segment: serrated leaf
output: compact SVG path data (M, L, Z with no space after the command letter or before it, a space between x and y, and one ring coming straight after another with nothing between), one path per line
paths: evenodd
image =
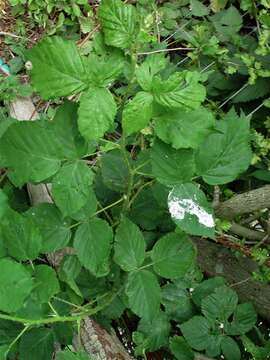
M202 312L207 319L213 323L217 320L223 323L230 317L235 310L238 302L238 298L237 293L228 287L224 286L216 289L214 293L206 297L202 300L201 305Z
M74 243L74 247L81 264L96 276L99 277L107 275L109 268L109 259L111 247L111 244L113 236L112 231L107 222L101 219L96 218L96 219L91 220L87 223L81 224L78 228L75 234Z
M163 56L165 55L161 54L153 54L148 56L142 64L136 68L135 72L138 83L139 83L143 90L150 92L152 91L152 85L153 77L166 67L168 63L168 59Z
M170 350L177 360L193 360L194 358L194 354L192 350L183 337L178 336L174 336L174 337L170 339L170 343L169 346Z
M168 144L171 144L175 149L186 148L192 148L196 149L202 143L213 128L215 123L213 113L204 108L200 108L196 110L185 112L181 111L165 112L155 118L155 130L159 138Z
M159 182L165 185L172 186L184 183L190 181L195 172L195 166L194 155L193 150L189 149L185 149L175 150L170 146L158 140L156 140L150 154L151 158L151 162L153 175L157 178Z
M258 78L255 83L256 84L246 86L240 93L233 97L232 102L235 103L252 101L264 96L270 93L270 88L268 79L260 78Z
M128 274L128 280L126 286L126 293L128 297L129 302L129 306L134 313L143 318L150 320L154 318L159 312L161 295L159 284L154 274L147 270L143 270L132 272Z
M203 4L203 3L198 0L190 0L191 11L192 15L199 17L207 16L209 13L209 8Z
M256 323L257 319L257 315L255 310L252 304L250 303L246 303L242 304L238 304L234 313L233 320L227 327L225 332L229 335L242 335L250 331Z
M29 354L31 354L31 360L51 360L54 349L54 337L52 329L46 328L35 328L37 329L32 329L23 335L20 342L19 346L20 360L29 360Z
M83 161L76 161L76 162L68 164L63 165L59 171L54 177L52 183L52 195L54 200L56 204L63 214L64 216L71 215L79 211L86 203L89 197L91 187L93 180L93 173L87 164Z
M72 218L78 221L82 221L87 220L94 215L97 209L97 206L98 202L92 186L89 190L89 192L86 203L79 211L70 215Z
M187 72L188 73L180 72L182 73L177 72L172 75L166 80L161 80L161 77L155 76L153 83L153 90L154 100L159 104L167 108L174 109L192 110L197 109L204 100L206 96L206 91L204 86L198 83L199 78L195 73Z
M60 211L56 207L54 204L42 203L29 209L25 214L28 218L29 216L38 228L42 238L42 245L40 251L42 253L47 253L55 251L65 247L68 243L71 237L71 231L69 228L70 221L64 218Z
M58 273L60 280L68 284L73 291L80 297L83 297L81 292L75 281L78 276L80 272L82 267L76 255L70 255L69 256L65 256L61 262L58 272Z
M6 223L2 224L1 233L5 245L8 251L9 255L15 258L20 261L33 260L38 256L41 250L42 246L42 238L40 234L39 230L32 219L21 215L12 210L10 210L6 219Z
M5 258L6 259L0 259L0 266L1 270L0 275L0 310L9 313L15 312L16 311L23 306L23 304L27 296L29 296L31 291L33 287L33 281L29 272L25 268L24 266L9 259Z
M244 116L238 117L234 110L231 110L225 117L224 119L217 122L216 129L217 131L209 135L204 142L199 148L195 158L197 169L197 173L203 177L204 181L211 185L225 184L232 181L240 174L247 169L250 164L251 158L251 152L249 144L250 133L249 128L249 120Z
M241 29L243 20L241 15L238 10L234 6L230 6L229 8L221 11L217 13L210 18L213 23L218 34L220 39L223 41L227 41L229 40Z
M99 7L98 16L102 25L102 29L105 35L105 40L106 44L111 46L118 47L123 49L128 48L133 44L137 35L138 29L138 25L137 14L136 10L134 6L125 4L120 0L102 0L101 4Z
M79 130L83 137L88 140L97 140L103 136L105 132L109 130L113 123L117 108L113 97L109 90L102 88L95 87L91 87L81 96L80 103L78 114L78 124Z
M172 219L181 229L190 234L197 235L208 236L212 238L214 237L214 229L215 225L213 217L213 212L204 193L195 185L191 183L184 184L175 186L169 194L168 199L168 206Z
M53 295L57 294L60 290L60 288L58 280L55 272L50 266L44 265L39 265L35 267L34 274L34 279L35 283L34 284L35 286L33 296L37 301L42 303L46 303L50 300Z
M79 92L85 89L87 85L86 80L86 74L84 66L74 41L69 41L59 37L47 37L37 45L27 52L27 58L32 62L31 78L34 86L44 99L54 98L61 96L65 96Z
M138 92L134 98L126 105L123 111L122 126L124 132L127 136L135 132L139 131L147 126L151 118L152 114L152 107L153 97L151 94L144 92Z
M162 347L167 345L171 326L168 318L165 313L160 311L152 320L141 319L138 326L137 331L141 332L147 340L147 350L152 351L156 351Z
M157 241L153 248L151 252L151 258L153 262L154 271L159 275L165 278L171 279L184 276L187 271L191 268L194 262L195 258L195 250L191 241L184 235L182 236L178 234L174 233L169 233Z
M226 336L225 336L222 341L221 344L221 349L224 356L226 360L240 360L241 358L241 353L238 345L235 341L235 340L230 337Z
M192 294L192 299L195 304L199 307L201 307L201 303L203 299L215 291L215 289L224 285L225 285L225 279L222 277L215 277L203 281L195 288Z
M144 260L145 256L145 241L143 235L140 230L136 225L126 218L124 218L121 222L117 229L115 238L114 249L114 261L125 271L130 271L139 268Z

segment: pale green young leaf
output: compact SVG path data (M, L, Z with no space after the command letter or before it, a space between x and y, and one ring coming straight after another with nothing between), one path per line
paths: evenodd
M182 235L175 233L169 233L158 240L154 246L151 252L151 258L154 264L153 266L156 273L162 277L171 279L179 277L183 277L190 268L194 265L195 257L195 250L193 245L186 235Z
M213 113L204 108L199 108L195 110L186 112L180 111L171 111L161 113L159 116L155 117L155 130L158 137L166 143L171 144L175 149L186 148L192 148L197 149L214 127L215 121Z
M238 345L236 341L230 337L226 336L225 336L222 341L221 344L221 349L223 354L225 358L225 360L241 360L241 353Z
M194 155L193 150L189 149L185 149L175 150L171 146L166 144L159 140L156 140L151 150L151 162L153 175L157 178L159 182L165 185L172 186L180 184L191 181L192 177L195 172L195 168Z
M58 280L55 272L54 269L49 266L45 265L37 265L39 266L35 266L34 273L34 287L33 298L37 299L37 301L42 303L46 303L50 300L53 295L57 294L60 290L60 288Z
M54 204L42 203L30 208L25 214L26 216L31 218L32 220L38 228L42 238L42 245L40 251L42 253L47 253L55 251L65 247L68 243L71 237L71 231L69 228L70 222L68 219L64 219L63 215L61 213Z
M136 9L133 5L124 4L121 0L102 0L101 4L98 11L98 16L101 23L102 29L105 35L105 40L106 44L124 49L129 48L133 45L139 30L138 25L138 21Z
M185 72L176 72L170 76L167 80L161 80L161 77L155 76L153 83L153 90L154 100L159 104L167 108L173 109L177 108L185 110L193 110L198 108L205 99L206 95L206 91L204 86L198 83L200 77L195 74L197 73Z
M193 360L194 358L194 354L191 348L188 344L183 337L178 336L174 336L174 337L170 339L170 343L169 346L170 350L177 360Z
M157 279L155 275L151 272L147 270L142 270L129 273L127 282L126 287L126 293L128 297L129 306L134 313L139 316L145 319L152 320L158 314L160 307L161 293L159 284Z
M127 136L135 132L137 132L146 127L151 119L152 113L152 107L153 97L151 94L144 92L138 92L134 98L128 103L126 105L123 111L122 126L124 132Z
M32 360L51 360L54 350L54 335L52 329L42 327L44 328L35 328L25 333L22 337L20 341L19 348L20 360L29 360L29 354L31 359Z
M184 231L190 234L195 235L208 236L213 238L214 236L215 223L213 217L213 211L209 204L205 195L198 187L198 186L191 183L185 183L187 184L178 185L173 188L168 197L168 207L173 221Z
M7 216L6 222L2 224L1 230L1 234L3 239L9 255L15 258L20 261L33 260L38 256L41 250L42 246L42 238L38 228L34 222L31 218L25 217L18 213L12 210L10 210Z
M94 87L90 87L82 96L80 100L80 104L78 112L78 124L79 130L83 137L88 140L97 140L101 137L103 137L104 133L109 130L113 123L117 108L113 97L109 90L102 88Z
M91 220L87 223L81 224L78 228L75 234L74 242L74 246L77 255L82 265L92 273L96 276L99 277L107 275L109 270L109 258L111 249L111 245L113 236L112 231L110 227L107 222L101 219L96 218L96 219Z
M52 183L52 195L54 200L56 204L63 214L65 216L73 214L79 211L86 203L89 197L91 187L93 180L93 173L87 164L83 161L76 161L76 162L64 165L54 177Z
M30 71L32 82L35 88L41 95L45 99L69 95L83 90L87 87L86 78L86 74L84 66L74 41L70 41L59 37L47 37L27 52L27 58L32 64L32 70Z
M1 270L0 275L0 310L9 313L15 312L22 307L25 300L30 294L32 290L33 286L33 281L30 274L23 265L9 259L5 258L6 259L0 259L0 266Z
M124 218L121 222L116 231L115 241L114 246L114 261L125 271L130 271L139 268L144 260L145 256L145 250L146 244L143 235L137 225L136 225L126 218Z
M251 152L249 144L250 137L249 122L247 118L242 114L239 118L235 111L231 110L224 118L224 119L217 122L216 131L209 135L204 142L200 146L195 156L197 170L197 174L202 176L205 182L212 185L224 184L235 180L237 176L246 170L250 164L251 160Z

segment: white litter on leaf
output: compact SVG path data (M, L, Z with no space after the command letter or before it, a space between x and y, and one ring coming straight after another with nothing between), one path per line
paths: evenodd
M180 199L176 197L170 197L170 194L169 196L169 200L168 204L170 213L173 219L180 220L184 219L186 213L193 215L195 215L198 219L199 223L200 223L205 226L210 228L215 226L214 220L212 215L207 212L192 200L190 199Z

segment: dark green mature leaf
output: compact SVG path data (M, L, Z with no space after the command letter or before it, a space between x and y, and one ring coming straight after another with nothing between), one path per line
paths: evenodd
M52 329L46 328L36 328L29 331L22 336L19 347L20 360L29 360L29 354L31 359L32 360L51 360L54 349L54 337Z
M213 16L211 18L211 22L212 21L215 27L220 39L223 41L228 41L232 37L241 29L242 25L242 17L236 7L232 6L231 7L225 10L219 12Z
M204 140L214 126L215 122L213 113L204 108L200 108L193 111L183 112L184 111L164 112L155 119L155 129L157 136L165 142L172 145L175 149L186 148L192 148L196 149Z
M104 220L96 218L96 219L91 220L87 223L81 224L78 228L75 234L74 245L77 255L82 265L90 271L96 276L99 277L107 275L109 268L109 257L111 248L111 244L113 236L112 231L108 224Z
M251 175L256 178L260 180L262 180L266 182L270 182L270 171L268 170L258 170L254 171Z
M114 260L123 270L128 271L134 270L140 267L145 257L145 250L146 244L143 235L140 230L136 225L126 218L124 218L121 222L117 229L115 238L114 249Z
M233 103L244 102L252 101L264 96L269 93L270 93L270 87L269 82L267 78L258 78L255 83L256 84L246 86L241 92L234 97L233 97L232 101Z
M187 290L182 288L173 282L172 284L167 284L162 287L162 294L161 303L164 305L166 313L170 319L179 323L186 321L192 317L194 309L194 307L191 301L191 298Z
M197 0L190 0L190 3L192 15L196 16L201 17L208 15L210 11L208 7L204 5L201 1Z
M213 323L217 320L223 323L232 315L236 308L238 302L238 298L237 293L233 290L226 286L224 286L216 289L214 293L208 296L202 300L201 306L202 312L209 321Z
M222 277L215 277L203 281L195 288L192 294L192 299L195 304L199 307L201 307L201 303L203 299L215 291L216 289L217 288L222 286L225 285L225 279Z
M1 232L4 243L8 251L9 255L21 261L30 260L34 260L39 254L41 250L42 246L42 238L40 234L39 230L32 219L28 217L25 217L14 211L10 210L7 217L7 221L2 225Z
M188 149L184 149L176 150L170 146L158 140L156 140L151 150L151 159L152 169L153 175L157 178L159 182L165 185L172 186L184 183L190 181L195 172L195 166L194 155L193 150Z
M191 268L194 262L195 258L195 250L193 245L186 235L182 235L175 233L169 233L161 238L154 246L151 252L151 257L154 264L153 266L156 273L161 276L170 279L184 276L187 271Z
M136 10L134 6L125 4L120 0L102 0L101 4L99 7L98 15L105 35L105 41L107 45L118 47L123 49L131 47L134 43L138 30L138 25L137 14Z
M126 105L123 111L123 117L122 124L123 130L126 135L127 136L135 132L139 131L147 126L151 118L152 114L152 107L153 97L151 94L144 92L138 92L134 98Z
M159 349L163 346L167 346L170 329L170 323L166 314L160 311L152 320L141 319L139 323L137 331L141 332L147 340L148 345L147 350L151 351L155 351Z
M174 337L170 339L170 343L169 346L170 350L177 360L193 360L194 358L194 354L192 350L183 337L178 336L174 336Z
M0 259L0 266L1 270L0 275L0 310L9 313L14 312L21 308L26 298L30 293L33 287L33 281L29 272L25 268L24 266L9 259Z
M203 177L204 181L211 185L224 184L234 180L238 175L247 169L250 164L251 158L251 152L249 144L250 133L249 130L249 120L242 114L239 118L233 109L224 118L223 120L218 121L216 127L218 132L209 135L202 145L199 148L195 157L197 169L197 173Z
M93 180L93 173L87 164L83 161L76 161L76 162L64 165L54 177L52 183L52 192L53 198L56 204L63 214L64 216L71 215L77 212L85 205L89 198L91 187Z
M81 96L80 103L78 114L78 124L79 130L83 137L88 140L97 140L104 135L105 132L112 126L116 112L117 108L113 97L109 90L103 88L95 87L91 87Z
M64 282L68 284L71 289L80 297L82 297L82 294L78 286L75 281L78 276L80 272L82 267L76 255L69 255L69 256L65 256L61 262L58 272L59 279Z
M97 206L98 202L96 196L96 195L92 187L89 190L89 192L87 200L85 205L77 212L70 215L72 218L78 221L82 221L87 220L94 215L97 210Z
M252 304L250 303L246 303L242 304L238 304L234 313L233 321L226 327L226 333L229 335L242 335L246 333L251 330L256 323L257 319L257 315L255 310Z
M158 314L160 306L161 293L158 281L154 274L147 270L142 270L129 273L126 288L126 293L128 297L129 301L129 305L132 311L139 316L147 320L152 320Z
M168 58L165 58L163 54L160 54L156 53L158 54L154 54L147 56L147 57L143 63L138 67L137 67L135 72L138 83L139 83L143 90L150 92L152 91L152 85L153 77L166 67L168 63Z
M238 345L235 340L230 337L226 336L225 336L222 341L221 344L221 349L224 356L226 360L241 360L241 353Z
M177 108L185 110L193 110L198 108L204 100L206 96L206 91L204 86L198 83L199 77L193 72L176 72L170 76L167 80L161 80L161 78L157 76L154 78L153 85L153 91L154 99L157 103L170 109Z
M8 202L8 198L6 194L4 193L2 189L0 189L0 220L3 217L8 210L9 209Z
M0 360L5 360L8 358L6 357L9 349L9 345L0 345Z
M44 99L47 99L62 96L66 96L81 91L87 87L86 74L84 66L74 41L69 41L59 37L48 37L27 52L27 57L32 63L33 68L30 73L32 80L34 86Z
M173 221L183 230L193 235L197 235L208 236L212 238L214 237L214 229L215 225L213 217L213 212L208 202L204 193L195 185L191 183L184 184L175 186L168 196L168 207Z
M35 285L33 297L37 299L38 301L42 303L46 303L50 300L53 295L57 294L60 290L59 283L55 272L54 269L49 266L45 265L39 265L35 267L34 273L34 277Z
M55 251L65 247L68 243L71 237L71 230L69 229L70 221L64 218L61 213L54 204L42 203L30 208L25 214L27 217L31 218L39 230L42 238L42 245L40 251L42 253L47 253Z

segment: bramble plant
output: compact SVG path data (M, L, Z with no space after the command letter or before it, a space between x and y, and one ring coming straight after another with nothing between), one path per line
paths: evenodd
M102 0L97 13L101 28L95 33L88 56L83 55L73 41L56 36L46 37L25 54L32 86L43 100L63 99L52 120L45 116L35 121L15 121L5 118L0 125L0 166L7 169L1 181L7 177L18 190L28 184L51 184L51 203L32 204L25 209L11 203L8 186L0 191L0 325L7 328L0 340L0 358L26 360L51 359L56 341L66 348L57 355L57 360L84 360L89 358L78 344L76 353L69 350L80 330L81 321L88 316L94 316L106 325L124 313L139 320L132 336L135 357L146 359L146 353L164 349L164 359L192 360L198 352L210 357L224 356L228 360L240 360L243 346L258 360L268 355L269 343L257 348L247 334L256 327L257 315L251 303L239 304L237 293L220 276L205 281L196 263L196 248L190 236L216 239L216 221L210 197L215 187L228 184L247 171L252 162L250 116L233 107L224 112L207 99L208 92L215 98L218 78L221 84L225 77L224 73L176 66L171 60L166 47L150 50L156 34L151 32L157 10L153 1L140 1L137 7L118 0ZM213 60L220 56L222 66L230 58L223 42L231 41L240 52L239 36L242 20L237 8L224 6L204 25L197 23L189 37L178 35L186 44L187 57L194 63L203 55ZM176 9L167 4L158 16L169 18L157 32L163 36L169 35L173 25L169 14ZM256 74L245 70L246 93L238 102L245 101L244 96L254 98L251 77L262 77L267 74L256 70ZM209 15L209 8L195 0L191 4L191 15L200 18ZM42 257L69 248L56 268L51 267ZM267 45L263 31L258 52L262 54ZM239 64L250 62L250 58L235 54ZM251 12L253 8L247 1L241 1L241 6ZM148 5L153 12L148 18L143 16ZM225 68L229 74L239 70L234 68ZM182 10L178 9L174 21ZM262 8L260 17L266 16ZM218 36L211 35L214 28ZM251 66L257 68L253 58ZM258 87L265 85L264 78ZM218 219L218 228L223 223Z

